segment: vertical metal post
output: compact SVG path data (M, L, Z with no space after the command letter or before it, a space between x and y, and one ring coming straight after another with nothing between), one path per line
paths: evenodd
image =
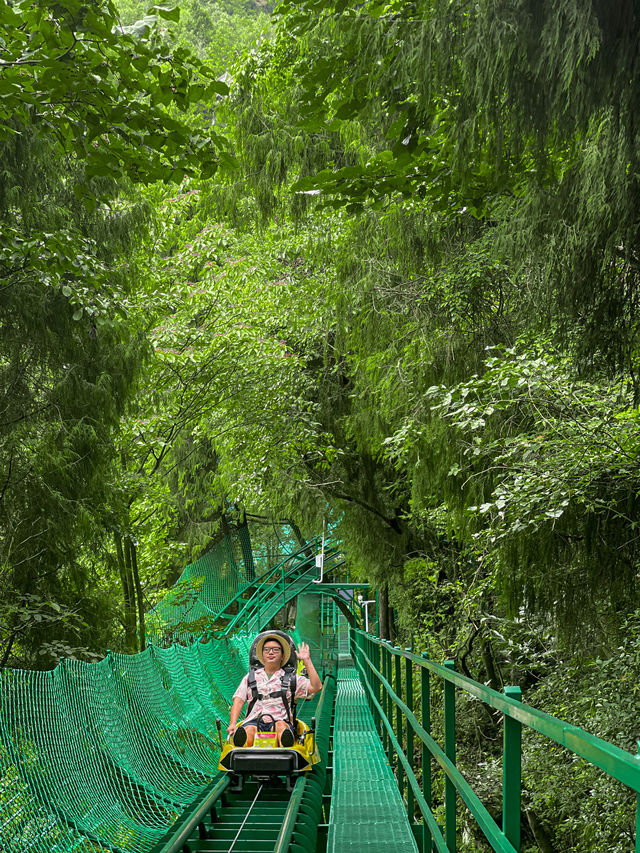
M375 663L377 671L382 675L381 650L381 646L379 642L374 645L376 649L375 654ZM378 679L376 677L374 684L374 694L378 702L381 704L381 685ZM380 736L382 736L383 728L379 712L376 709L376 717L378 724L378 732Z
M414 709L413 694L413 666L410 657L405 657L405 677L406 705L413 714ZM411 770L414 771L414 735L413 728L407 720L406 750L406 754ZM414 821L414 798L413 791L409 782L407 785L407 812L410 824L413 825ZM404 650L410 652L409 648Z
M380 648L380 672L385 679L387 675L386 670L386 649L384 643L381 643ZM386 716L387 707L386 704L386 690L382 684L380 684L380 702L383 714ZM381 732L384 750L387 751L387 735L385 727L383 723L381 723Z
M361 659L361 642L362 638L354 632L353 651L354 664L360 663Z
M454 765L456 758L455 729L455 686L445 678L444 683L444 724L445 754ZM445 782L445 840L450 853L455 853L456 849L456 792L453 782L446 775ZM454 670L455 664L453 660L446 660L443 665L448 669Z
M387 682L391 685L391 655L390 646L385 643L383 647L383 652L385 669L384 676ZM384 697L384 710L387 721L392 724L391 699L387 690L385 688ZM392 757L391 740L388 733L385 728L385 742L387 755L390 766L393 766Z
M520 850L521 832L521 723L505 714L504 720L503 777L503 831L507 839L518 852ZM522 697L521 689L515 686L504 686L505 696L520 702Z
M402 681L401 652L400 648L396 646L394 651L395 675L395 693L401 700L403 699L402 690ZM400 707L396 704L396 737L401 749L403 745L403 719ZM398 787L402 797L404 794L404 776L402 764L398 757L396 767L396 774Z
M282 577L282 595L283 609L286 603L285 599L286 595L286 591L285 572L284 563L283 563L281 571Z
M421 707L422 725L427 733L431 734L430 693L430 673L426 666L421 668ZM423 794L428 807L432 809L431 753L423 742L421 759ZM426 821L423 820L422 853L430 853L432 846L432 837ZM421 656L428 661L428 655L425 651Z
M379 600L379 593L380 592L376 591L375 595L376 611L375 609L376 617L376 632L378 637L380 638L380 623Z
M321 598L320 619L320 651L321 663L324 672L324 618L323 614L324 602L324 593L319 597Z

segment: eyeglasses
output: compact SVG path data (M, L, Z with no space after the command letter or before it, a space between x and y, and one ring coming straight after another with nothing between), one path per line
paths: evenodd
M282 651L280 647L264 647L263 650L264 653L271 654L281 653Z

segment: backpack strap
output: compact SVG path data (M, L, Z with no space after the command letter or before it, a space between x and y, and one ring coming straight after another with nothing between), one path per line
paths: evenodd
M281 679L281 684L280 697L283 703L287 716L288 722L295 727L297 722L296 717L296 708L295 697L297 685L297 678L295 672L285 670L285 672ZM289 705L288 694L289 688L291 693L291 706Z
M247 686L251 693L251 698L248 705L247 712L247 719L259 698L262 698L258 691L255 673L255 668L251 666L248 672L248 677Z

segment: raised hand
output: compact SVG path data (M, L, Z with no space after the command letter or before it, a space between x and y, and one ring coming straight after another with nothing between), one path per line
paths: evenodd
M305 663L310 660L310 651L308 643L301 642L296 652L298 659L303 660Z

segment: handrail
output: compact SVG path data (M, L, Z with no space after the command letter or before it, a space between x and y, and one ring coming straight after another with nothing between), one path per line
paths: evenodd
M253 586L258 582L259 587L277 572L281 571L283 565L300 554L312 547L317 548L318 537L314 537L311 541L294 552L288 555L271 569L267 569L263 574L256 577L253 580L246 582L233 598L226 602L224 607L216 612L214 618L221 616L228 608L231 605L245 593L247 589Z
M403 790L402 770L408 783L407 806L412 823L414 799L423 817L423 847L430 851L432 840L438 852L453 853L456 843L455 797L458 793L495 852L516 853L520 848L521 779L521 730L523 725L558 743L636 792L638 804L636 811L636 853L640 853L640 758L577 727L521 702L519 688L505 687L505 695L454 671L452 661L447 661L444 666L359 630L350 628L353 657L391 761L392 749L398 757L398 785ZM499 828L455 764L455 688L461 689L504 715L503 784L503 828ZM444 683L444 750L432 737L430 731L430 674L440 677ZM431 809L431 773L429 765L432 756L445 773L445 828L444 837ZM422 741L423 790L421 790L413 769L413 735ZM421 672L422 722L413 713L413 691L414 665ZM406 723L408 758L402 750L403 719ZM404 662L404 701L403 697L402 658ZM395 732L393 719L395 706L396 712Z
M261 624L265 624L274 616L276 612L293 598L308 590L314 591L312 574L315 574L315 565L309 565L288 583L281 591L277 589L259 602L259 606L253 608L250 614L245 615L245 624L255 628L252 622L256 617L259 621L258 629ZM342 560L327 568L325 563L325 574L329 574L342 565L345 560ZM340 557L340 551L331 556Z
M493 849L502 853L515 853L515 849L499 830L490 814L464 777L433 738L426 732L410 709L393 690L390 684L376 669L369 658L363 652L362 656L369 667L396 705L402 710L413 729L451 780L463 800L478 822L486 837L492 845ZM424 820L428 823L433 834L436 847L445 853L449 850L439 833L439 827L419 788L415 775L394 734L392 725L384 713L380 704L376 699L365 677L363 681L371 699L381 715L381 720L388 733L397 754L406 772Z
M242 608L227 625L226 624L220 633L225 634L230 633L241 621L245 620L255 613L265 601L263 597L265 588L274 586L277 581L272 583L266 580L258 586L252 595L244 604ZM285 574L284 579L285 581L291 571L298 570L305 567L311 568L313 564L310 559L303 562ZM269 577L273 577L273 572Z
M291 567L283 574L285 561L265 577L250 598L246 602L238 614L219 632L224 635L230 633L243 619L245 620L264 604L266 599L260 597L264 590L276 586L276 583L268 583L278 570L282 577L283 584L294 574L300 574L304 571L308 571L315 568L315 554L301 561L296 565ZM325 552L331 559L341 553L335 548ZM327 569L327 573L333 568ZM276 597L281 593L277 592Z
M241 612L235 615L235 619L230 622L226 629L231 629L239 619L243 612L247 610L251 605L260 600L260 592L263 588L271 585L272 579L278 575L282 575L285 566L288 561L299 554L297 551L295 555L291 555L267 573L260 578L260 582L249 599L245 601L244 606ZM311 560L316 558L314 553L313 557L309 556L302 560L295 566L289 568L285 573L285 579L291 573L307 565L311 566Z
M370 638L378 644L387 646L392 654L407 658L420 667L426 668L443 679L464 690L504 714L533 730L553 740L603 770L609 775L640 794L640 761L638 757L574 725L561 720L522 702L510 698L487 686L474 681L466 676L413 653L393 647L387 641Z

